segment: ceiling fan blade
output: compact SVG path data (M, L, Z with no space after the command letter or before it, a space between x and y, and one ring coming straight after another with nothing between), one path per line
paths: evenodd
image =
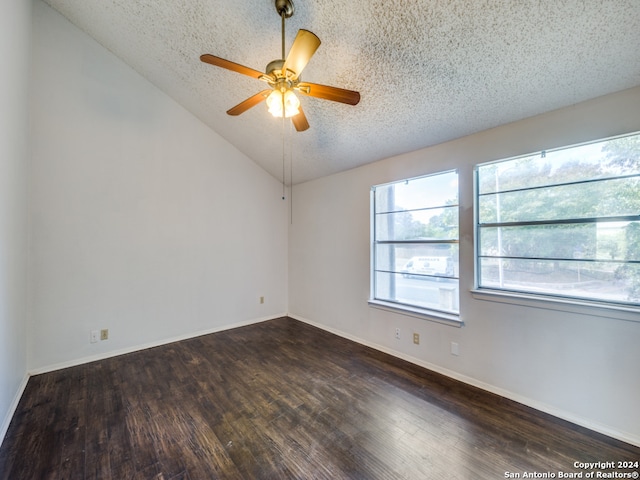
M296 88L302 94L314 97L352 105L358 104L360 100L360 96L359 92L335 87L306 82L302 83L299 83Z
M208 54L203 54L200 58L202 62L206 63L223 68L242 74L255 78L259 79L265 75L261 72L225 59Z
M292 117L291 118L294 125L297 131L299 132L307 130L309 128L309 124L301 106L298 106L299 113Z
M308 30L300 29L292 45L283 67L283 73L287 70L294 72L292 79L297 79L321 43L320 39L314 34Z
M236 116L241 114L258 104L265 100L271 91L270 89L266 89L250 97L239 104L233 107L226 112L229 115Z

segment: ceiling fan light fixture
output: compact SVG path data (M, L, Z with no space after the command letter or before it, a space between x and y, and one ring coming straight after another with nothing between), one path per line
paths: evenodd
M284 108L284 116L287 118L297 115L299 112L300 102L299 100L292 90L286 90L283 94L279 89L274 89L269 95L266 100L269 112L275 117L283 117L283 106Z

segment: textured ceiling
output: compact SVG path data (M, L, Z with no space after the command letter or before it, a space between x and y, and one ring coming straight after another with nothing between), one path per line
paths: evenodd
M640 84L640 0L385 0L295 0L295 14L286 23L287 52L299 28L312 30L323 42L304 71L303 80L360 91L361 100L357 107L300 96L311 129L299 133L267 113L264 103L235 118L225 114L228 109L264 88L264 82L200 62L199 55L209 53L261 71L270 61L280 57L281 23L272 0L45 0L53 7L181 104L278 179L283 175L283 129L286 137L286 161L293 157L293 183L297 183L431 145Z

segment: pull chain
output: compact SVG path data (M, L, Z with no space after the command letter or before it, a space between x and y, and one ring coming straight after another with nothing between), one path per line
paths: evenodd
M282 119L281 135L282 141L282 200L285 200L285 190L286 186L285 169L285 117L283 114ZM284 98L283 100L283 112L284 110Z
M290 126L289 130L290 134L290 177L289 181L290 185L289 187L290 189L289 198L290 196L290 224L293 225L293 122L290 122Z

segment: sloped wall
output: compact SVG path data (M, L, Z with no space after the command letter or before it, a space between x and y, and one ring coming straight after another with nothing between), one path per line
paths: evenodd
M287 208L281 197L281 184L163 93L41 1L34 2L32 134L33 156L31 175L31 275L29 369L36 372L197 334L286 314ZM109 329L109 340L90 343L90 330Z

